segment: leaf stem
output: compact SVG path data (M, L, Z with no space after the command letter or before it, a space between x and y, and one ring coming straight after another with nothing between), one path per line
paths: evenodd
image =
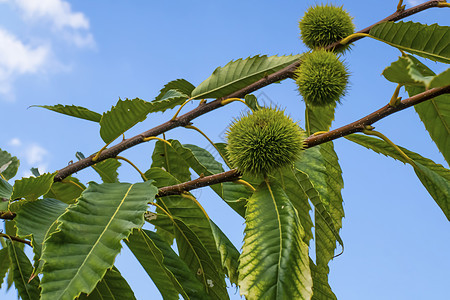
M186 100L179 108L175 114L172 118L171 120L174 121L177 117L183 107L192 100L194 99L192 98L190 98Z
M400 88L403 86L400 84L398 84L390 100L389 104L391 107L395 107L399 105L402 98L400 97L398 97L400 90Z
M439 7L449 7L450 9L450 3L448 3L445 1L441 2L436 6Z
M63 180L60 182L64 183L68 183L74 185L79 188L79 189L83 191L85 190L82 186L71 180Z
M307 99L304 99L305 105L305 129L308 136L312 135L311 134L310 124L309 115L309 109L308 104L306 100Z
M226 99L221 101L221 105L225 105L229 103L237 101L237 102L241 102L247 106L252 112L253 110L245 101L240 98L228 98Z
M345 45L354 40L355 39L363 37L372 37L367 33L354 33L350 35L343 39L339 42L341 45Z
M170 142L162 138L156 137L157 136L153 136L144 138L143 137L143 141L146 142L152 140L158 140L167 144L170 146L172 146Z
M401 12L401 11L405 10L406 5L403 5L403 0L400 0L397 6L397 12Z
M112 141L108 143L102 147L92 159L92 161L95 161L93 162L97 161L100 155L113 141Z
M376 136L382 139L387 143L393 147L406 161L408 163L415 168L416 168L416 165L414 161L408 156L394 143L381 133L377 131L374 131L371 126L367 126L363 131L363 133L367 135L371 135Z
M256 190L251 184L244 180L240 179L232 182L243 185L250 189L253 192L257 191Z
M219 149L205 133L198 128L192 125L188 125L184 127L186 128L195 130L198 132L207 139L209 143L213 146L222 158L226 164L231 170L232 168L229 162L225 156L223 155Z
M116 159L120 160L119 159L124 161L131 165L141 176L144 181L148 181L148 180L143 172L141 172L139 168L136 165L126 158L121 156L116 156Z
M195 197L190 194L186 192L180 194L182 198L190 199L192 201L200 208L208 220L210 220L209 216L208 215L201 204L198 201Z

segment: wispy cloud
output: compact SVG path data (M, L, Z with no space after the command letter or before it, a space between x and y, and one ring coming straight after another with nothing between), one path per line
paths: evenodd
M16 137L12 139L7 144L13 148L13 155L16 155L21 161L21 167L24 167L22 174L23 177L28 177L32 175L29 169L33 167L38 169L41 174L46 172L48 168L49 162L49 151L37 143L33 142L32 143L22 142L22 140Z
M37 73L49 60L50 47L46 45L33 46L27 45L9 32L0 28L0 93L8 95L11 94L12 82L19 75Z
M82 12L73 12L69 3L62 0L17 0L14 1L21 11L23 18L27 21L40 21L49 22L54 30L62 33L62 37L73 44L78 47L95 47L95 42L91 33L89 32L90 26L88 18Z
M412 6L414 6L418 5L423 2L425 1L417 0L407 0L408 4Z
M65 1L59 0L16 0L16 2L23 12L25 18L34 20L37 19L47 19L57 27L62 28L67 27L75 29L89 29L89 21L81 12L72 12L70 4Z
M60 62L53 50L51 41L59 39L68 44L80 48L96 49L95 39L90 31L89 19L83 13L72 10L71 6L67 1L61 0L0 0L0 4L8 4L17 9L11 11L15 11L19 13L25 25L29 27L32 32L35 24L43 24L44 28L48 28L49 35L42 36L42 30L38 35L34 35L32 42L28 39L21 36L17 36L13 31L9 31L2 27L0 22L0 95L9 100L14 100L13 83L18 77L23 75L41 73L49 71L55 71L68 70L69 68Z

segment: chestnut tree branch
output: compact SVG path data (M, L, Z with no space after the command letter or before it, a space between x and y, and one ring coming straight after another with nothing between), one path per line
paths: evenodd
M4 237L4 238L8 239L22 243L26 244L30 246L32 246L30 241L26 240L20 238L15 236L11 236L6 234L0 233L0 237Z
M393 107L388 104L368 115L356 121L349 124L328 132L316 135L312 135L305 140L306 148L310 148L335 139L354 133L363 131L365 127L374 123L387 116L443 94L450 93L450 85L438 88L434 88L401 101L398 106ZM160 188L157 197L160 197L177 194L198 188L224 182L234 181L239 179L241 175L237 169L233 169L229 171L195 179L195 180L171 186Z
M431 89L403 100L397 106L393 107L388 104L364 117L354 122L331 131L316 135L312 135L305 140L306 148L310 148L335 139L354 133L363 131L366 126L371 125L383 118L397 112L444 94L450 94L450 85ZM241 176L240 172L236 168L225 172L197 178L197 179L175 185L160 188L156 197L161 197L179 194L195 189L220 183L234 181L238 180ZM13 219L16 215L11 212L0 212L0 219Z
M60 181L74 173L93 165L94 164L109 158L113 158L123 151L143 142L146 137L157 136L174 128L189 125L192 120L198 117L222 106L221 101L228 98L242 98L247 94L278 81L291 77L296 69L300 65L301 61L292 64L274 73L263 78L258 81L227 96L208 103L201 103L198 107L175 119L166 122L131 138L125 140L103 151L95 162L91 159L95 156L95 154L73 163L59 170L53 180ZM396 21L414 14L432 7L437 7L441 1L437 0L432 0L418 5L409 9L395 12L391 15L376 23L358 32L367 34L373 26L382 22L391 21ZM329 49L341 47L338 42L327 47ZM316 141L316 139L311 140Z

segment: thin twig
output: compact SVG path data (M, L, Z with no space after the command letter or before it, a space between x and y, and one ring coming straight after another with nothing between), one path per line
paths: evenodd
M12 212L8 211L0 211L0 219L11 220L15 218L16 214Z
M166 187L160 188L156 197L161 197L180 194L184 192L203 187L208 186L219 183L227 182L231 181L235 181L239 179L241 175L236 169L232 169L232 170L221 173L208 176L201 177L194 180L175 185Z
M2 237L13 240L14 241L15 241L29 245L30 247L32 246L30 241L26 240L20 238L15 236L11 236L6 234L0 233L0 237Z
M398 106L393 107L388 104L374 112L354 122L331 131L317 135L312 135L305 140L306 148L310 148L317 145L354 133L363 131L366 125L370 125L392 114L425 101L436 97L440 95L450 93L450 85L431 89L403 100L399 102Z

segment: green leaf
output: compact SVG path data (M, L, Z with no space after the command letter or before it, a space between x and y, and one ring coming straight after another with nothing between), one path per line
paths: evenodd
M415 109L432 139L436 144L439 150L450 165L450 94L445 94L414 106ZM440 74L429 84L431 88L438 86L442 83ZM407 90L411 96L421 92L421 88L413 87L406 87ZM450 82L448 78L449 72L448 70L441 75L447 75L447 84ZM446 77L442 76L442 80Z
M144 223L143 216L147 208L147 204L153 200L158 190L148 181L143 183L132 184L122 183L108 183L98 184L91 182L87 190L85 190L75 205L70 206L58 220L59 224L57 232L53 233L45 242L42 257L45 262L41 284L42 290L42 300L51 299L72 299L82 292L89 294L104 275L107 269L112 267L114 260L121 248L121 240L126 239L134 228L140 228Z
M211 223L211 228L215 238L216 246L219 251L222 261L222 265L225 270L228 277L231 283L238 285L238 276L239 258L240 254L239 252L227 237L214 222L210 221Z
M117 170L121 165L121 164L117 159L111 158L110 158L97 163L91 166L99 175L104 183L113 183L118 182L118 174ZM77 151L76 156L79 160L85 159L84 153L78 152Z
M397 61L393 63L383 71L382 75L388 80L405 86L406 85L423 86L428 87L431 81L436 74L414 57L409 55L401 56Z
M283 169L275 176L282 186L283 189L293 205L297 211L301 224L305 232L304 238L304 242L309 245L309 241L313 238L312 227L313 227L313 223L310 216L310 212L311 208L309 203L308 196L305 192L304 186L305 184L300 180L310 180L305 178L300 178L301 174L307 177L307 175L299 171L294 172L291 166ZM297 177L295 173L299 173Z
M299 161L294 165L298 170L308 175L307 182L301 172L296 174L304 185L304 190L308 192L308 196L315 207L315 237L317 272L320 273L320 277L327 281L329 270L328 265L329 261L333 258L336 247L336 242L338 242L343 246L342 240L339 236L339 231L342 226L342 218L344 217L343 202L341 191L343 187L342 171L341 171L336 153L332 141L318 146L305 150ZM312 134L318 131L328 131L334 118L335 108L335 104L327 107L313 107L307 106L306 111L306 126L308 133Z
M155 145L154 151L152 155L152 163L151 167L157 167L162 168L166 171L172 175L181 182L185 182L191 180L191 175L189 169L189 165L185 161L177 152L174 148L161 141L157 141ZM169 142L173 143L173 140L169 140Z
M172 220L164 215L164 211L157 207L155 212L160 215L156 218L156 213L150 223L154 225L158 234L164 238L169 244L172 244L175 237L174 233L173 224ZM172 185L181 183L171 174L160 168L154 167L147 170L145 174L146 178L150 178L154 181L154 185L159 188ZM180 196L175 195L173 196L169 196L163 197L169 201L177 201L182 200ZM160 197L156 199L157 204L161 205ZM149 220L148 218L145 219Z
M313 295L311 299L312 300L337 300L337 298L331 289L331 288L328 282L328 278L327 274L322 273L316 269L318 268L310 258L310 264L311 272L313 283Z
M49 191L44 195L44 198L50 198L57 199L67 204L73 204L76 200L86 188L77 178L70 176L59 182L54 182L51 187Z
M100 123L100 136L106 144L109 144L120 136L126 131L138 123L144 121L150 111L149 106L150 108L149 102L136 98L132 100L127 99L122 101L120 98L116 105L112 107L110 111L103 113Z
M193 196L189 195L184 197L180 196L173 196L158 198L158 203L166 212L170 214L172 218L177 218L184 222L194 233L201 242L211 257L217 270L221 271L222 269L221 257L217 249L215 237L212 230L209 218L201 205ZM161 184L163 182L169 185L173 185L181 182L174 180L175 178L167 172L164 172L160 169L153 169L152 167L149 178L156 180L157 184ZM165 229L168 231L171 230L173 231L173 227ZM162 225L157 223L155 224Z
M386 22L373 26L368 34L390 45L402 50L436 61L446 63L450 63L450 26L441 26L437 24L427 25L408 21L410 22Z
M190 229L195 227L193 226L187 226L184 222L179 219L173 218L175 233L179 255L184 260L191 270L196 273L197 277L203 284L206 288L207 293L214 299L229 299L223 274L221 268L219 271L216 267L215 262L202 242L196 234Z
M0 149L0 171L1 177L2 177L6 180L13 178L16 174L20 164L18 159L7 152Z
M8 203L8 201L3 201L1 198L4 198L8 200L10 199L13 191L13 187L5 180L1 178L0 177L0 210L5 210L7 209L7 205L6 203L6 208L4 208L2 203L4 202Z
M160 111L163 112L168 109L171 109L175 107L184 103L189 97L189 96L176 90L173 89L168 91L167 92L161 99L161 100L156 101L152 101L151 104L153 104L152 112Z
M100 176L103 182L106 183L115 183L119 181L118 178L118 174L117 170L121 165L121 163L116 159L110 158L112 159L107 159L98 163L94 164L92 167Z
M384 70L383 74L388 80L405 85L405 87L410 96L424 92L427 88L431 88L444 86L450 83L450 68L436 76L435 73L415 58L411 56L403 56ZM444 94L416 105L414 107L430 136L448 163L450 163L450 95ZM417 75L414 80L409 74L410 70L414 70L414 73ZM426 78L422 80L416 79L421 77Z
M63 114L78 118L87 120L95 122L100 122L102 116L98 113L90 110L86 108L80 106L66 105L57 104L57 105L50 106L46 105L34 105L30 107L39 107L54 111Z
M77 299L100 300L116 300L129 299L131 300L136 299L132 290L125 279L121 275L117 268L113 267L112 269L108 269L105 275L89 295L83 294Z
M181 145L177 140L172 141L172 146L191 168L200 176L207 176L224 172L222 165L214 159L214 158L209 152L204 149L194 145L184 144L186 145ZM244 217L245 211L245 199L251 196L252 192L249 189L242 185L230 182L218 184L210 186L226 203L240 215Z
M192 98L196 99L207 98L219 98L228 95L245 87L291 64L300 59L302 55L274 56L269 57L265 56L256 56L249 58L232 61L223 67L220 67L215 70L211 76L204 81L192 91Z
M11 263L11 268L13 276L14 285L18 291L19 295L23 300L40 299L39 283L39 279L36 275L32 280L30 280L32 273L32 266L26 255L23 250L15 245L15 243L8 240L8 245L9 255Z
M0 289L2 285L7 272L10 266L10 262L8 246L4 248L0 249Z
M308 134L312 134L318 131L327 131L330 129L332 122L334 118L336 103L325 107L316 107L318 106L313 107L308 105L305 111L305 119L307 120L306 125L306 130Z
M174 108L176 106L181 104L186 101L190 97L191 93L195 87L191 83L184 79L177 79L166 84L157 97L152 101L148 103L150 112L156 112L160 111L163 112L168 109Z
M419 179L442 210L446 216L449 221L450 219L450 171L441 165L435 163L431 160L423 157L416 153L408 150L402 147L399 147L407 156L413 160L416 166L413 166L415 172ZM345 138L376 152L393 158L407 164L407 162L404 157L399 154L393 147L382 140L361 135L353 134Z
M254 111L256 111L260 109L261 107L258 102L256 96L255 96L252 94L246 94L244 98L246 104Z
M333 144L330 142L305 150L299 161L295 164L296 168L308 175L314 187L319 194L320 198L311 197L315 204L315 228L316 260L318 272L326 276L329 272L328 263L333 258L337 241L342 242L339 237L339 230L342 226L342 220L344 213L342 202L341 190L343 186L341 171L335 154L333 148ZM331 221L327 216L331 216Z
M207 295L203 286L197 279L186 264L158 234L147 230L134 230L133 233L126 242L127 245L149 275L161 293L164 299L178 299L178 294L181 294L184 299L208 299Z
M159 94L152 102L157 102L162 100L170 90L174 90L186 95L187 95L189 98L191 94L195 87L195 86L191 84L191 83L184 79L178 79L171 81L165 85L163 89L162 88Z
M344 217L343 202L341 191L343 187L342 171L339 165L337 156L334 151L332 141L324 144L305 150L299 161L295 162L295 167L308 175L313 187L318 192L320 199L313 194L308 195L315 206L315 226L316 262L318 271L326 275L329 271L328 265L329 261L333 258L336 247L336 242L343 243L339 236L339 231L342 226L342 218ZM308 190L307 185L304 190Z
M280 185L274 182L267 183L263 182L247 202L245 234L239 268L239 277L240 293L248 299L310 299L312 294L312 281L309 266L308 246L303 241L304 232L297 214L292 204Z
M17 236L26 237L32 236L32 240L33 250L35 255L34 260L37 263L41 256L43 243L49 229L59 216L64 212L68 205L58 200L52 199L43 199L25 203L16 213L15 219L17 230Z
M13 189L13 193L10 199L15 199L24 198L30 201L36 200L40 196L46 194L50 189L53 183L53 179L57 172L53 173L47 173L37 177L22 178L21 180L16 180Z
M315 210L315 216L325 222L330 230L333 232L334 237L339 244L344 247L343 241L338 233L339 229L335 224L331 215L328 211L324 204L322 202L319 193L315 188L308 175L300 170L296 169L295 173L298 183L311 201L314 206Z
M31 168L30 171L34 177L37 177L41 175L38 168Z

